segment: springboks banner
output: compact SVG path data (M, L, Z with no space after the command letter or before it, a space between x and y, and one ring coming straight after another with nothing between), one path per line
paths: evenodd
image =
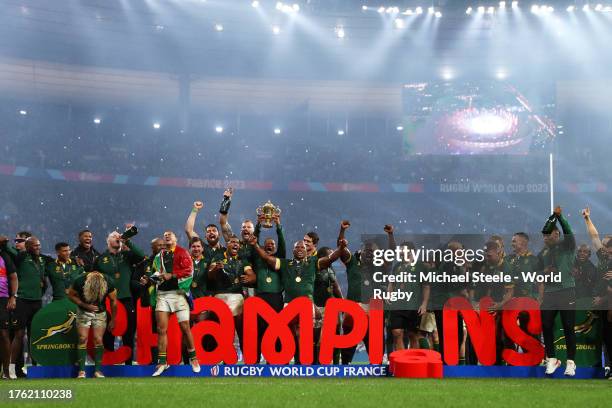
M77 307L67 299L62 299L51 303L41 309L34 317L32 323L32 337L30 340L30 348L32 356L40 365L68 365L73 364L77 359L77 353L76 348L78 337L76 326L76 315Z

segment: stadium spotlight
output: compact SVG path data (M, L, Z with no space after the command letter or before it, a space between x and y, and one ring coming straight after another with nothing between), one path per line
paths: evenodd
M483 6L479 6L477 9L478 13L481 14L485 13L485 7Z
M224 29L223 25L219 23L216 23L215 26L215 30L219 32L223 31Z
M258 8L260 5L259 1L255 0L253 2L252 0L251 6L254 8Z
M160 123L156 122L154 123L153 124L153 128L156 129L160 129L161 126Z
M447 81L453 79L453 73L451 69L447 68L444 68L442 72L442 78Z
M472 13L472 7L468 7L466 10L466 14L471 15Z
M101 119L99 118L94 118L93 122L96 124L100 124L101 123Z
M442 17L442 13L440 11L436 11L434 15L435 15L436 18L440 18Z
M345 133L345 131L341 129L337 131L337 133L339 136L343 136Z
M595 10L597 11L601 11L603 9L603 5L602 4L598 4L595 6Z
M496 78L500 80L504 80L507 76L505 70L501 69L496 72Z
M590 8L589 4L585 4L582 9L584 12L585 10L585 12L590 10Z
M514 9L518 8L518 1L512 1L511 6Z
M396 18L394 21L396 28L401 29L403 29L405 27L405 23L403 19L399 18Z
M397 131L403 131L404 129L405 128L401 125L398 125L396 128Z
M492 6L491 6L487 9L487 13L490 14L494 14L495 10L496 9Z
M378 8L377 12L381 14L385 12L385 8L381 6L381 7Z
M499 4L499 8L501 9L505 9L506 7L506 2L504 1L500 1Z
M275 7L277 11L278 9L280 12L283 8L283 3L281 2L277 2Z
M272 30L273 34L277 35L280 34L280 27L278 25L274 25L272 28Z
M428 14L434 14L435 10L434 7L429 7L428 10Z
M219 133L223 133L224 129L222 126L218 125L215 128L215 132L221 134Z
M413 13L412 9L407 9L402 13L405 15L413 15Z
M531 11L533 14L537 14L540 10L540 6L536 4L534 4L533 6L532 4Z
M21 110L20 109L19 114L23 116L27 115L27 111L25 110Z
M364 5L363 4L362 9L363 11L367 11L368 10L368 6Z
M575 10L575 6L571 5L572 6L568 6L567 9L568 12L573 12Z
M280 135L281 133L281 129L279 128L274 128L273 132L274 132L275 135Z
M420 7L417 7L415 11L416 11L416 14L422 14L423 12L423 11L422 7L418 6Z
M339 39L343 39L345 36L345 31L343 27L343 26L340 25L335 27L335 31L336 35Z

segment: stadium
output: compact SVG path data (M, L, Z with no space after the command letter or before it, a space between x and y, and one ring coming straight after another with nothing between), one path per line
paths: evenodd
M216 403L264 406L419 404L423 406L562 405L609 406L612 342L612 144L612 53L606 51L612 38L612 3L577 0L517 1L439 0L358 1L350 0L64 0L3 0L0 15L0 396L3 406L57 405L98 406L115 403L121 406Z

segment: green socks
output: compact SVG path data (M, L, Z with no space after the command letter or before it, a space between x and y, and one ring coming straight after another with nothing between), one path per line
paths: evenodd
M95 369L96 371L100 371L101 367L102 359L104 351L104 347L101 345L95 347Z
M77 348L77 353L79 366L79 370L81 371L85 371L85 367L87 355L87 350L86 345L81 345L79 344Z

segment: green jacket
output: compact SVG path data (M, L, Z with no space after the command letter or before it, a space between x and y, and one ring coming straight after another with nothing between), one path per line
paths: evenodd
M576 247L575 237L567 220L561 215L557 216L553 214L547 220L542 230L542 234L551 234L558 220L563 232L563 238L556 243L550 246L546 246L538 253L539 267L539 271L544 271L545 268L550 267L561 273L561 283L549 283L545 284L545 292L552 292L575 287L575 282L572 273Z
M19 298L27 300L41 300L46 288L45 275L45 269L48 264L54 262L53 258L45 255L41 255L37 257L25 251L21 251L14 257L13 261L16 267L19 285L17 294Z
M112 278L117 289L119 299L131 298L130 283L132 275L135 265L142 261L145 257L144 252L138 247L130 241L127 241L127 246L130 250L123 251L113 254L107 250L98 257L94 265L94 270L98 271Z
M45 271L46 278L48 278L53 290L53 300L58 300L66 297L66 291L71 285L74 280L85 273L83 267L79 266L74 260L70 260L68 263L64 264L55 260L56 261L47 263Z
M255 254L253 266L257 281L256 287L257 293L281 293L283 290L282 280L280 274L272 268L256 254ZM286 244L282 227L278 224L276 229L277 235L277 250L275 256L280 259L286 258ZM256 233L259 239L259 231L256 226Z

